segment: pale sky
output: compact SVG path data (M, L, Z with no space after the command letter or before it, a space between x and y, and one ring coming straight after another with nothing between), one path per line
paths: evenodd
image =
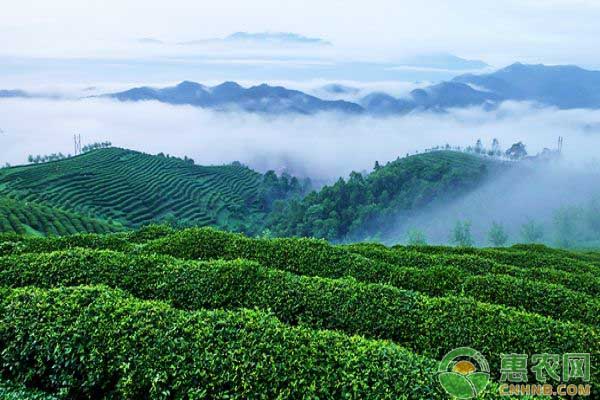
M468 58L480 59L501 66L515 61L577 64L590 67L600 66L600 54L597 50L600 33L600 0L594 0L369 0L293 0L220 0L216 1L198 0L3 0L0 15L0 56L63 57L134 57L166 54L173 55L191 51L180 46L145 46L137 42L137 38L152 37L171 43L224 36L237 31L261 32L268 31L293 32L334 42L336 55L356 58L392 60L408 53L444 51Z

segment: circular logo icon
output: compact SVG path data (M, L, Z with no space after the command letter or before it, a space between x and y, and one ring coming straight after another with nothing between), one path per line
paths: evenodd
M438 370L438 378L440 383L447 393L459 399L471 399L476 397L486 389L490 379L490 372L489 365L483 355L476 350L466 347L462 347L453 350L446 355L440 363Z

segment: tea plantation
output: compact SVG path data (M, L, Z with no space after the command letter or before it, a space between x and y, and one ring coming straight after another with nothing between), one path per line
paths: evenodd
M251 217L259 218L265 204L263 193L269 189L263 175L241 165L207 166L194 165L193 161L165 156L154 156L134 151L117 148L103 148L66 159L40 164L0 169L0 194L20 201L35 202L79 214L91 215L98 219L118 221L122 226L133 227L161 220L174 220L196 226L212 225L235 229L242 222Z
M600 270L598 252L578 253L537 246L517 246L501 249L462 249L439 247L388 247L372 244L338 246L316 239L258 239L208 228L173 229L163 226L151 226L133 231L103 234L82 234L60 237L0 236L0 336L1 372L0 395L10 398L142 398L239 399L270 398L353 399L450 399L437 380L438 361L450 350L464 345L479 350L489 361L493 382L478 398L501 398L498 389L502 353L541 354L592 353L591 390L600 382L597 366L600 361Z

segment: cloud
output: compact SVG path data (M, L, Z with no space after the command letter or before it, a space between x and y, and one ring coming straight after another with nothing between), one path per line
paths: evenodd
M165 43L161 40L154 38L148 37L144 37L146 38L141 38L137 39L137 42L143 44L163 44Z
M201 45L211 43L229 43L249 45L274 45L278 46L289 45L312 45L325 46L332 44L324 39L304 36L296 33L284 32L263 32L257 33L241 32L237 32L223 38L215 38L189 41L177 43L180 45Z
M313 116L268 117L243 113L218 113L188 106L172 106L155 102L121 103L103 99L70 100L4 99L0 101L0 127L5 133L0 136L0 163L18 164L25 161L28 154L67 153L71 151L73 133L81 134L84 142L109 140L117 146L153 153L162 152L180 156L187 155L201 164L219 164L238 160L262 171L269 169L284 170L328 181L347 175L353 170L370 170L377 159L380 163L433 146L446 144L466 146L481 138L485 144L497 137L505 148L518 140L526 143L531 154L555 145L558 135L565 138L565 158L570 163L581 164L597 157L600 140L600 111L577 110L561 111L520 103L506 103L495 112L486 112L476 108L457 110L444 114L419 114L382 119L365 116L350 117L346 115L324 114Z

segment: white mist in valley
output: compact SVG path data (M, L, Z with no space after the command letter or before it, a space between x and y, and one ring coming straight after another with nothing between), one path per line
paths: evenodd
M570 162L589 161L597 155L600 142L600 111L579 110L563 111L519 103L506 103L495 112L487 112L477 108L456 110L445 114L422 113L386 118L325 114L310 116L291 115L274 117L245 113L221 113L188 106L173 106L156 102L123 103L104 99L70 100L2 99L0 105L0 162L18 164L26 162L28 154L72 153L73 133L81 134L84 144L107 140L118 146L155 154L160 152L193 158L199 164L219 164L239 161L262 171L269 169L284 170L322 180L333 181L354 171L370 170L376 160L382 163L438 145L473 145L478 138L488 145L496 137L505 148L518 141L525 143L530 153L536 153L546 147L555 147L558 136L565 137L564 155Z

